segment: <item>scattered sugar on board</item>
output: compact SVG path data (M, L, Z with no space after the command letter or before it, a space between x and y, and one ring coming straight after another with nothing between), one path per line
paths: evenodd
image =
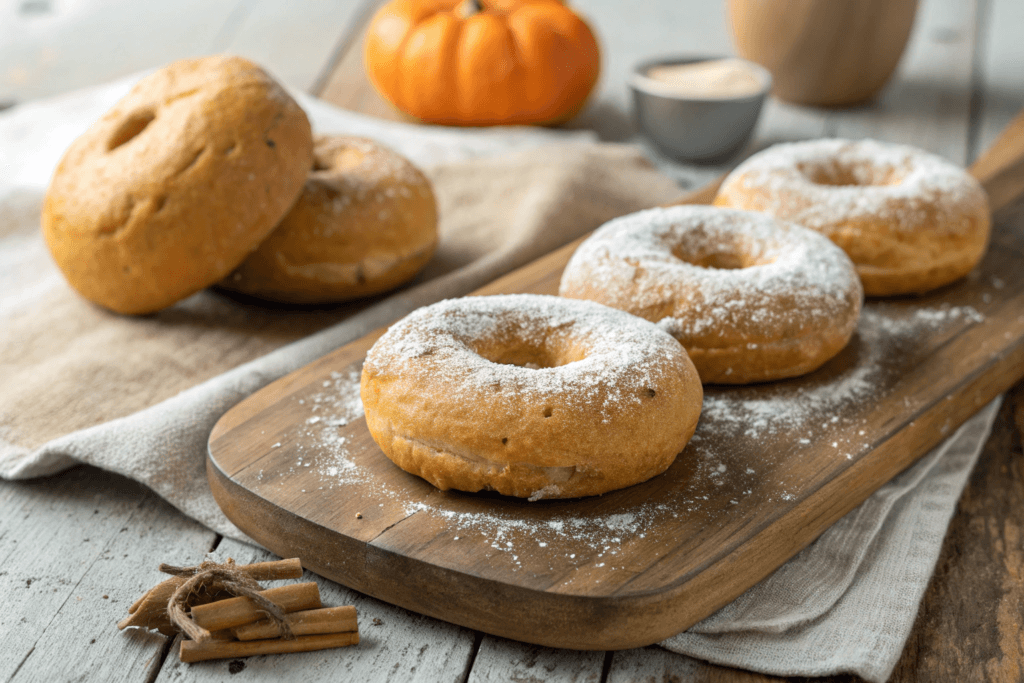
M360 369L355 367L343 372L333 371L323 385L323 391L299 401L311 414L304 421L300 438L294 439L296 460L288 473L293 474L299 469L316 465L319 478L323 484L320 488L329 488L342 483L367 483L368 479L365 472L352 461L347 446L347 440L337 429L362 416L363 409L359 394L359 383ZM301 443L312 442L315 446L310 453Z
M843 422L844 409L871 399L881 399L886 359L917 339L924 331L936 331L955 321L984 322L984 316L972 306L937 308L917 308L909 316L900 318L887 313L885 304L865 308L857 332L860 356L855 364L839 376L817 385L811 382L791 383L783 382L754 389L743 388L717 392L707 392L696 439L711 431L760 439L777 433L808 429L807 436L799 438L799 443L808 445L819 432L814 429L817 416L830 416L820 426L823 430Z
M880 398L886 394L886 358L913 348L915 340L958 323L982 323L985 316L971 305L912 309L877 302L865 308L857 333L858 356L848 369L830 382L777 383L770 388L711 389L707 391L700 423L686 454L693 462L693 476L664 502L636 504L611 514L562 514L542 521L525 519L499 505L489 512L463 512L447 506L445 494L418 501L405 501L403 492L359 467L352 459L338 428L363 415L359 394L359 367L335 373L321 392L299 401L310 414L298 428L313 437L310 452L298 452L292 472L312 466L323 488L355 486L370 497L399 504L406 515L423 514L445 521L456 539L479 533L495 555L503 555L513 568L522 568L522 553L559 553L558 547L574 549L563 556L571 563L588 564L597 558L615 567L624 541L645 535L645 530L668 518L683 518L710 505L739 505L770 476L772 462L726 464L731 455L714 452L709 436L717 432L758 440L806 430L806 436L796 440L800 447L809 446L827 433L841 458L868 447L863 429L843 418L844 408ZM707 491L728 483L733 496L717 501ZM798 497L782 486L776 499L791 502ZM834 442L837 433L853 435Z

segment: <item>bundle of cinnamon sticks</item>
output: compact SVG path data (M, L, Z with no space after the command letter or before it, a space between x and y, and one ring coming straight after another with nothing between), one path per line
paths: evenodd
M186 637L181 643L180 657L183 662L318 650L359 644L356 609L351 606L323 608L316 582L292 584L264 590L256 581L301 578L303 569L298 558L276 561L237 566L230 558L226 564L206 562L194 567L173 567L161 564L161 570L173 576L148 591L129 608L129 616L118 624L119 630L132 626L156 630L170 637L181 631Z

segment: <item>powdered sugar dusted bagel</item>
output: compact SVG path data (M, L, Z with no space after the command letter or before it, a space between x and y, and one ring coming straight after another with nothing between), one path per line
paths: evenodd
M866 293L875 296L923 293L967 275L985 253L990 233L990 215L985 194L979 183L960 167L937 156L912 147L869 140L827 139L777 145L751 157L728 175L715 201L715 205L766 212L780 219L792 221L821 232L843 248L856 265Z
M596 301L656 322L684 345L705 383L751 383L791 377L813 371L841 350L850 339L859 316L863 293L852 263L840 249L816 232L757 213L702 206L680 206L648 210L618 218L601 227L577 249L564 271L559 289L562 296Z
M414 277L430 259L437 242L437 209L430 182L412 163L393 151L368 139L346 136L317 136L314 142L314 162L299 198L275 230L221 285L225 288L273 300L300 303L317 303L348 300L387 291Z
M368 353L362 372L361 394L370 433L386 455L400 467L443 489L490 490L517 497L564 498L598 494L644 481L666 470L695 431L702 403L702 389L696 372L683 347L655 325L598 304L537 295L505 295L447 300L418 310L392 326Z

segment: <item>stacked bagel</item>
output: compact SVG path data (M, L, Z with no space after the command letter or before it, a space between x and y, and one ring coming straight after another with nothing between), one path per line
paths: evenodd
M314 138L306 114L284 89L257 65L236 56L216 56L175 62L145 78L69 147L56 169L45 198L42 215L43 234L53 257L69 282L84 298L120 314L153 313L212 285L272 300L300 303L323 303L376 294L411 279L432 255L437 240L436 206L429 182L409 161L372 141L339 136Z

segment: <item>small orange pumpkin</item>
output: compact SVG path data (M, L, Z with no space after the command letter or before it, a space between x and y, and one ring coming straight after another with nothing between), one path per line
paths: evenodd
M578 113L596 82L599 71L599 49L592 31L578 15L556 0L393 0L379 10L370 23L366 39L365 62L367 75L380 94L401 111L424 122L454 125L549 124L563 122Z

